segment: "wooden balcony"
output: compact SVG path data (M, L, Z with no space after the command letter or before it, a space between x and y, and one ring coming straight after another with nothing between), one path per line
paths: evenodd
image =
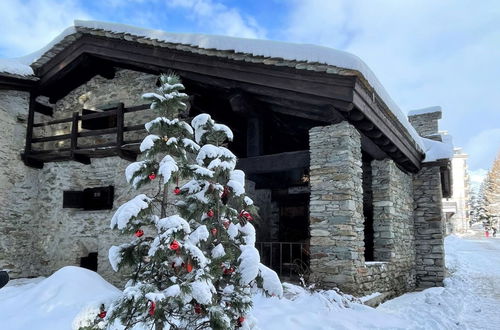
M125 140L125 133L132 132L145 133L144 124L125 126L125 114L137 112L149 109L149 104L142 105L126 108L121 103L102 112L88 111L86 115L75 111L71 117L53 120L45 122L34 123L34 111L30 109L27 129L25 150L21 157L27 166L38 168L43 168L44 163L50 162L71 160L90 165L90 159L115 156L132 161L136 159L142 139ZM69 133L34 137L34 129L44 128L48 131L54 131L50 128L61 124L70 124ZM97 125L93 125L94 129L89 128L89 123L96 120L112 123L111 127L101 128ZM93 138L93 143L81 143L84 138ZM97 143L100 139L106 142Z

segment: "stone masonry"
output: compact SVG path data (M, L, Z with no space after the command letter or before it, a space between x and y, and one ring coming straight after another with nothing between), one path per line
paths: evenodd
M12 277L31 276L38 274L40 267L35 254L36 248L38 223L36 217L38 186L38 171L27 167L23 165L20 156L25 144L26 124L27 112L29 101L29 93L24 92L0 90L0 130L2 134L0 141L0 160L2 164L0 171L0 269L7 269Z
M442 194L440 164L436 163L424 163L422 168L418 173L414 175L414 192L415 208L414 212L415 232L416 262L416 275L417 287L423 289L429 287L442 286L445 273L445 255L444 248L445 226L444 215L442 209ZM441 111L427 113L409 116L409 120L421 136L432 139L441 140L438 129L438 121L441 117Z
M310 132L311 163L310 168L311 198L310 206L311 252L311 268L313 279L320 281L327 287L338 287L347 292L359 295L364 295L377 291L382 293L386 298L410 291L415 287L415 267L412 175L400 170L392 160L372 161L372 183L374 222L374 250L375 262L364 262L364 230L361 152L360 135L353 126L346 122L330 126L313 128Z
M414 213L415 229L415 234L417 287L422 288L437 286L442 286L444 277L444 239L443 216L441 203L442 199L440 170L438 166L425 166L421 170L414 178L414 187L415 209Z
M338 286L342 289L351 292L359 292L356 281L356 273L358 268L364 266L363 217L363 205L361 147L360 135L352 125L345 121L338 124L324 127L316 127L310 130L310 186L311 190L310 201L310 230L311 234L310 245L311 258L310 266L313 277L330 287Z
M442 118L442 113L439 109L439 111L435 111L416 115L412 115L408 117L409 121L415 129L421 136L430 138L438 134L439 128L438 124L440 119Z

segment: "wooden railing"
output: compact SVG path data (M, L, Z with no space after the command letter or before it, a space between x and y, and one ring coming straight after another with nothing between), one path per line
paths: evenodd
M85 114L74 112L71 117L36 123L33 122L33 115L28 122L25 151L22 156L26 165L39 168L43 167L43 163L52 161L73 160L86 164L90 164L90 159L96 157L103 157L116 155L129 160L135 160L137 152L134 148L125 148L125 146L135 145L139 144L142 140L132 140L126 141L123 133L144 130L144 124L125 126L125 114L141 111L149 109L150 105L146 104L127 108L121 103L114 108L97 113ZM116 127L79 131L80 122L88 120L109 117L116 117ZM71 133L39 137L34 137L33 132L35 128L42 128L65 123L71 123L70 132ZM110 136L114 135L116 139L113 141L102 143L96 143L90 146L83 147L79 146L79 138L88 137L93 137ZM64 141L69 139L69 147L53 148L33 148L35 144L57 141Z

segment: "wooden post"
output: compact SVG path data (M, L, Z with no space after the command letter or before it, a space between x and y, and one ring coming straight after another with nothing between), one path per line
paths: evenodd
M29 107L27 125L26 139L25 150L25 154L29 154L31 152L32 148L33 129L34 121L34 116L35 100L37 96L32 92L30 94Z
M118 150L121 150L122 144L123 146L124 136L124 110L123 112L124 105L123 103L119 103L117 107L116 120L117 134L116 141Z
M263 128L262 121L260 116L252 116L247 117L247 152L246 157L252 157L259 156L263 154Z
M79 117L80 117L78 112L74 112L72 118L71 134L70 141L70 159L79 162L83 164L90 164L90 158L84 155L81 155L77 153L78 145L78 129Z
M43 161L38 160L32 157L31 153L32 149L33 132L34 122L34 116L36 101L37 94L33 92L30 92L29 100L29 104L27 125L26 136L25 149L23 155L22 153L22 158L25 165L31 167L40 169L43 168Z
M120 158L130 161L136 161L136 155L132 152L122 149L124 142L124 103L119 103L117 107L116 118L116 126L117 130L116 143L117 153Z

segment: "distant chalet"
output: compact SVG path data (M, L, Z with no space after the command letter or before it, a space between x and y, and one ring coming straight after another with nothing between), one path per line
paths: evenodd
M180 75L190 97L190 110L180 115L189 118L206 111L216 120L230 126L236 135L231 147L239 158L238 166L247 173L247 189L261 209L257 244L263 262L279 272L283 279L294 281L301 272L328 288L337 286L358 296L380 291L383 299L419 288L443 285L444 267L442 197L449 195L451 185L449 169L450 147L441 141L436 121L441 117L441 109L411 113L410 122L389 96L371 70L355 55L319 46L193 34L175 34L95 21L78 21L39 52L18 59L0 60L0 130L3 134L0 145L2 191L0 195L0 269L7 269L12 277L47 275L66 265L78 265L95 270L114 283L122 283L107 261L108 247L125 240L109 230L109 220L118 206L133 197L123 177L123 171L128 162L136 159L139 144L145 135L144 124L154 116L140 98L143 93L154 90L158 73L173 71Z

